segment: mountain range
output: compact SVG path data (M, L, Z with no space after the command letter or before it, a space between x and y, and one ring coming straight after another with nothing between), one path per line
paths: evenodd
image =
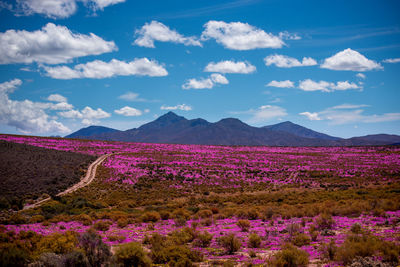
M101 126L90 126L79 130L65 137L66 138L92 139L99 140L152 143L191 144L214 145L241 145L258 146L262 145L269 146L351 146L374 145L388 145L400 143L400 136L384 134L362 136L345 139L320 133L288 121L272 125L261 127L254 127L234 118L226 118L214 123L209 122L201 118L189 120L172 112L168 112L155 120L139 127L123 131Z

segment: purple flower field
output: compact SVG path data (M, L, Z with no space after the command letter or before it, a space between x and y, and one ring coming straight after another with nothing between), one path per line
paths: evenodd
M222 264L230 260L236 264L272 265L279 266L279 252L284 250L288 243L294 244L296 249L307 252L308 264L327 266L344 266L356 258L348 255L357 245L374 247L367 253L361 254L355 249L354 255L394 264L399 261L400 229L399 187L400 173L400 147L236 147L127 143L0 135L1 140L60 150L96 155L116 153L104 160L94 183L72 195L65 203L73 202L73 198L83 197L89 201L103 201L102 206L95 211L93 207L60 212L57 216L65 217L48 217L43 210L26 212L30 216L43 216L47 218L39 222L29 221L13 224L4 224L7 232L33 231L43 236L70 231L81 233L94 228L105 243L116 249L123 243L140 242L147 251L154 251L154 245L148 240L156 233L172 239L190 231L192 237L180 244L201 253L204 264ZM240 246L229 254L220 238L233 233ZM206 231L212 239L201 246L200 235ZM85 223L77 217L81 213L87 214L89 222ZM388 246L392 251L380 250L379 246ZM95 228L102 223L108 225L103 229ZM61 205L53 201L46 207ZM118 211L119 215L113 217L112 211Z

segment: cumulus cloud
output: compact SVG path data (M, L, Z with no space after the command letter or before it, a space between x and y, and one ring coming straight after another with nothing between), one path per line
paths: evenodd
M85 125L91 125L99 123L99 119L107 118L111 116L111 114L101 109L102 108L93 109L90 107L86 106L85 108L80 111L78 110L72 110L61 112L58 113L58 115L65 118L76 119L81 119L81 122Z
M234 50L250 50L260 48L280 48L285 44L281 37L273 35L246 23L236 22L227 23L223 21L208 21L204 26L204 30L201 36L202 40L215 39L217 43L222 44L226 48Z
M214 73L210 75L211 80L215 83L224 84L229 84L229 82L226 77L218 73Z
M55 79L63 79L86 78L94 78L98 79L103 78L107 78L117 76L132 76L130 75L157 77L169 75L168 74L167 70L160 64L156 61L145 58L139 58L130 62L126 62L115 59L113 59L109 62L105 62L100 60L97 60L83 64L76 65L73 69L66 66L61 66L51 67L45 66L46 75Z
M28 64L34 62L41 63L54 64L65 63L70 61L74 58L92 55L96 55L117 50L115 43L106 41L94 34L87 35L76 33L72 33L66 26L58 26L52 23L49 23L40 30L31 32L23 30L8 30L4 33L0 33L0 64L24 63Z
M126 106L122 108L117 110L114 110L115 113L120 115L127 116L138 116L142 115L142 112L139 110L135 108L127 106Z
M383 69L383 67L378 63L374 61L367 58L363 55L358 52L349 48L335 54L331 57L325 59L321 67L326 69L337 70L356 71L361 72L375 70Z
M47 103L33 102L29 100L16 101L9 98L9 94L18 88L23 83L18 78L7 82L0 83L0 123L14 127L19 131L23 133L29 133L36 132L41 133L52 132L65 133L71 131L61 123L51 118L50 114L47 114L46 110L62 110L72 108L72 105L62 102L54 104L55 103Z
M156 21L152 21L151 23L147 23L140 29L135 32L138 37L134 42L136 45L144 47L155 48L154 41L167 42L180 43L186 46L202 46L201 42L195 37L186 37L180 34L176 31L171 29L167 26L161 23Z
M67 98L59 94L52 94L48 96L47 100L55 102L67 102Z
M299 114L307 117L311 120L318 118L321 120L325 120L331 123L336 125L352 123L374 123L383 122L396 121L400 120L400 113L388 113L380 114L364 115L364 111L363 107L368 107L368 105L362 105L342 104L342 105L331 107L319 112L309 113L311 112L303 112ZM311 116L308 114L312 114Z
M303 112L298 114L301 115L305 116L310 120L321 120L321 119L318 114L317 112L312 112L314 113L308 112Z
M264 59L266 66L275 65L278 67L285 68L299 67L306 66L310 66L317 65L317 63L313 58L307 57L303 57L303 58L301 62L295 58L289 57L288 56L275 54L276 55L271 55L264 58Z
M205 78L197 79L194 78L187 80L182 86L183 89L211 89L214 85L213 81L209 78Z
M270 82L265 86L273 87L284 88L293 88L294 86L294 82L293 82L289 80L279 81L274 80Z
M399 63L400 62L400 58L391 58L383 60L384 63Z
M19 79L13 79L13 80L1 83L0 84L0 93L10 93L14 92L14 90L18 88L22 83L23 82Z
M232 73L234 73L247 74L252 73L256 71L256 67L248 62L239 61L237 62L226 60L228 61L221 61L216 63L212 62L211 62L205 67L204 71L207 72Z
M192 107L188 105L184 104L179 104L175 106L166 106L164 105L159 108L162 110L177 110L188 111L192 110Z
M363 89L360 86L352 82L351 83L347 81L340 81L335 84L335 83L325 81L321 81L317 82L310 79L307 79L299 82L299 89L300 89L304 91L317 91L328 92L332 92L336 90L341 90L341 91L345 90L354 89Z
M215 85L220 84L228 84L229 82L226 77L220 74L217 73L211 74L209 78L193 79L195 78L189 79L182 85L183 90L184 89L210 89L214 87Z
M17 0L17 15L25 15L27 16L35 14L39 14L49 18L56 19L62 19L67 18L76 13L77 9L77 2L82 2L93 10L103 10L105 7L119 3L125 2L125 0Z

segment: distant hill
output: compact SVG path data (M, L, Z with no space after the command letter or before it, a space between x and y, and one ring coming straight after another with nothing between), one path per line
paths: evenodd
M400 136L392 135L372 135L364 137L356 137L348 139L343 139L323 134L290 122L285 122L273 125L262 127L254 127L234 118L226 118L214 123L211 123L201 118L189 120L172 112L168 112L155 120L137 128L121 131L109 128L98 126L93 126L84 128L65 137L72 138L92 139L114 141L158 143L187 144L220 145L246 145L257 146L261 145L272 146L345 146L368 145L380 145L391 144L400 142Z
M280 131L285 132L296 135L297 136L308 138L314 138L326 140L339 140L342 138L335 137L325 134L317 132L299 125L293 123L289 121L288 121L276 124L262 127L268 129L275 131Z
M90 127L83 128L69 135L65 136L67 138L77 138L90 137L90 136L102 134L106 133L121 132L118 130L106 127L100 126L88 126Z

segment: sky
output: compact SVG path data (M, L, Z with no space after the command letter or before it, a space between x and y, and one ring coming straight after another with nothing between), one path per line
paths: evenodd
M89 125L100 125L122 130L135 128L171 111L188 119L201 118L214 122L227 117L238 118L244 122L257 127L290 121L323 133L345 138L379 133L400 134L400 2L383 0L291 1L280 0L192 1L74 0L28 0L4 1L0 2L0 133L37 135L42 136L64 136Z

